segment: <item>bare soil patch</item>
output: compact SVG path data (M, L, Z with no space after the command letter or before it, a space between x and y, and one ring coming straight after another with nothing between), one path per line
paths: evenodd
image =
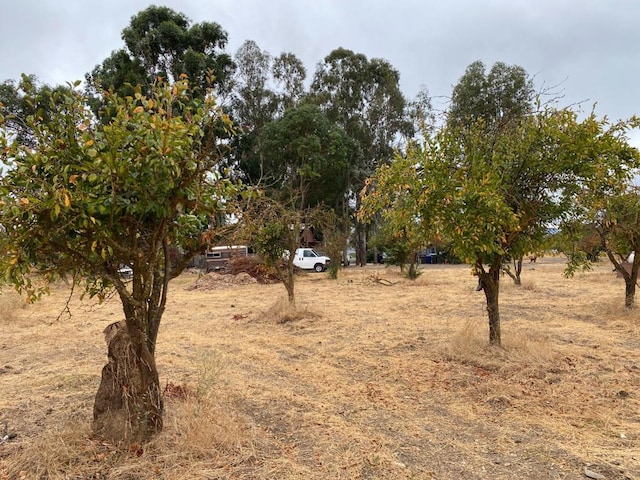
M504 349L489 348L484 298L467 266L426 265L417 281L405 280L394 267L348 268L333 282L324 274L305 274L296 278L297 310L287 310L283 285L229 282L222 287L191 288L204 277L186 274L174 280L157 347L157 361L165 394L165 431L150 444L119 446L94 441L90 435L92 404L106 357L102 329L123 316L116 298L99 305L71 296L71 314L56 321L71 292L61 283L39 304L26 305L12 292L0 292L0 428L18 435L0 445L0 479L519 479L584 479L585 467L609 480L640 479L640 312L624 310L624 286L606 263L568 280L562 276L563 264L556 258L538 258L538 263L525 266L522 287L514 286L509 278L502 278L501 307Z

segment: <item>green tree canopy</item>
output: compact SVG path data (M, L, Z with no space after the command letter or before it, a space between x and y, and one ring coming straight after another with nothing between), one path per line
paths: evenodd
M291 53L283 53L275 58L268 52L262 49L253 41L244 41L234 57L237 69L233 77L233 87L230 105L234 122L241 128L234 140L234 154L233 159L245 182L255 185L267 182L276 174L269 169L274 165L265 158L261 141L262 129L269 123L281 117L287 109L295 107L303 94L306 71L300 60Z
M481 119L487 128L508 123L532 112L535 95L533 82L524 69L518 65L509 66L502 62L495 63L487 74L485 66L480 60L470 64L454 88L452 94L451 105L448 112L448 122L456 127L472 124Z
M130 25L121 32L126 47L114 52L90 73L86 75L88 93L95 97L100 97L102 91L113 89L122 94L130 95L136 85L142 85L146 91L160 78L168 82L176 81L184 74L190 79L193 94L202 96L209 86L214 86L218 92L226 92L228 79L234 68L233 60L224 50L227 43L227 34L219 24L211 22L193 24L186 16L167 7L152 6L131 17Z
M533 113L535 97L533 83L525 70L519 66L509 66L502 62L496 62L487 73L484 65L480 60L470 64L453 89L451 103L447 116L447 123L452 130L458 129L461 136L460 141L465 142L465 131L474 127L476 136L485 130L487 145L491 143L493 137L500 134L502 130L511 128L520 121L525 121L525 117ZM509 261L502 268L517 284L521 283L522 258L527 252L511 259L514 269L509 268Z
M332 124L317 106L307 104L289 110L280 118L266 125L260 135L267 171L271 173L265 180L266 185L275 190L280 198L297 197L301 203L300 208L324 204L331 208L335 208L343 197L347 187L349 163L357 151L355 144L338 125Z
M23 75L20 81L7 80L0 84L0 112L4 117L4 126L6 133L14 138L20 144L35 146L34 132L29 125L28 118L33 117L39 118L43 122L51 121L52 115L52 96L68 90L68 86L58 86L54 87L44 84L40 84L34 75Z

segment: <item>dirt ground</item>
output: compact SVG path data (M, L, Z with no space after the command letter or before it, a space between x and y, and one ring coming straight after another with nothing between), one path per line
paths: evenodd
M17 434L0 445L0 479L570 479L603 478L609 480L640 479L640 310L624 310L624 285L604 262L592 271L566 280L561 259L545 257L525 266L520 288L503 276L500 293L503 348L489 347L484 297L467 265L425 265L417 281L403 279L396 268L374 267L344 269L336 282L316 273L300 275L296 284L297 310L286 307L284 286L200 279L194 273L185 273L173 282L155 353L165 393L165 430L150 445L113 446L90 438L92 404L107 353L101 330L124 317L116 297L102 304L80 299L61 283L38 304L26 305L6 288L0 297L0 435Z

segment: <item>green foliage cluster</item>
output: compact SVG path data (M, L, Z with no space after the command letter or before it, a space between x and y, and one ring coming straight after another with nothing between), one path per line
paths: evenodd
M194 24L184 15L166 7L151 6L132 17L129 25L122 32L125 48L115 51L91 72L86 76L87 84L87 92L92 98L92 105L97 113L102 91L112 89L122 95L132 95L135 85L142 86L145 94L160 79L166 82L172 83L180 79L183 74L190 79L192 95L202 97L210 87L216 87L220 92L224 92L234 68L233 60L224 52L227 42L227 34L218 23L208 22Z
M47 119L32 114L25 118L33 139L28 144L2 137L2 160L8 169L0 184L0 223L6 227L0 244L3 256L3 275L18 287L34 295L38 292L27 273L36 268L45 280L52 281L62 275L78 275L78 279L94 279L88 286L90 293L103 293L108 286L115 286L122 297L135 304L146 301L158 279L175 276L184 265L165 265L171 248L178 248L188 257L203 248L203 232L208 228L210 216L220 211L233 188L216 167L222 153L211 133L213 128L231 128L228 119L216 106L212 97L194 104L186 80L159 86L148 97L138 89L133 96L121 97L115 93L105 93L105 99L117 113L109 123L98 122L87 107L87 99L74 87L51 94ZM124 264L134 268L133 292L129 291L117 271ZM24 93L28 99L38 92L28 89ZM3 116L3 125L11 117Z

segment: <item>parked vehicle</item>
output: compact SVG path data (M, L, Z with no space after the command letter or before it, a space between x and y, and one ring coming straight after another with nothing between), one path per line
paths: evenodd
M118 269L118 272L121 277L122 278L127 280L132 278L133 276L133 270L129 265L125 265Z
M206 272L224 270L227 266L228 262L233 258L246 256L250 253L248 247L243 245L234 245L230 246L217 246L212 248L205 253L206 264Z
M310 248L300 248L296 250L293 263L297 268L308 270L313 270L320 273L325 271L330 263L331 259L328 257L320 254ZM285 258L288 258L288 252L285 253Z

